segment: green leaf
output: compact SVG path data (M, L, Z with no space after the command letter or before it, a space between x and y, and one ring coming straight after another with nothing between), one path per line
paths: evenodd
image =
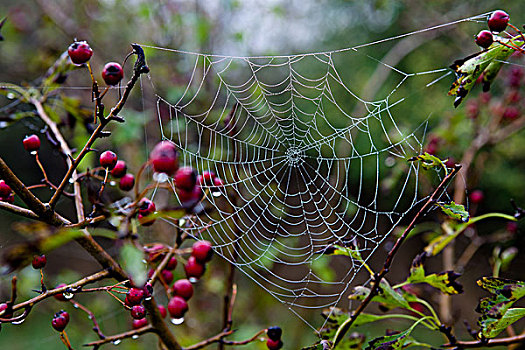
M469 218L469 214L468 211L466 211L464 206L460 204L456 204L455 202L451 201L450 203L446 203L440 202L436 203L437 207L438 205L444 213L451 218L462 222L468 222Z
M499 43L494 42L488 49L454 62L451 67L456 73L456 78L451 87L448 94L456 97L454 104L455 108L459 105L475 84L476 80L483 74L483 87L484 91L488 91L492 82L497 75L504 61L508 59L516 50L507 47ZM518 35L515 38L509 39L498 37L499 41L520 46L523 44L522 40Z
M492 294L491 296L481 299L476 311L482 314L478 320L478 324L481 328L480 335L486 338L493 338L506 329L507 326L515 322L525 316L525 309L521 308L510 308L515 302L525 296L525 282L492 277L485 277L477 281L478 285Z
M412 342L414 342L414 340L410 335L414 328L421 322L427 319L429 317L424 317L415 322L412 326L405 331L376 338L369 342L367 348L364 350L370 350L379 349L383 350L392 349L401 349L408 346Z
M442 292L448 294L458 294L463 292L462 285L455 281L460 275L452 271L447 271L435 274L426 275L423 264L426 254L422 253L415 258L412 264L409 277L407 278L407 282L414 283L426 283L438 289Z
M131 242L126 242L123 246L120 251L120 264L124 270L132 280L135 285L139 286L143 285L146 281L147 277L147 266L144 260L144 252Z
M348 247L342 246L340 245L334 244L329 246L322 251L323 254L328 255L341 255L350 257L354 260L357 260L361 262L365 262L361 255L360 250L356 247L352 245Z
M437 168L437 169L442 168L445 170L445 174L448 174L447 166L444 164L448 161L446 160L442 160L435 156L426 152L425 153L411 158L407 161L420 161L423 168L426 170Z
M380 303L388 309L399 307L411 310L411 308L407 300L403 296L403 295L392 288L384 278L380 283L377 294L372 298L372 301ZM356 300L360 301L365 299L370 292L369 288L362 286L357 286L354 291L349 297L349 299Z

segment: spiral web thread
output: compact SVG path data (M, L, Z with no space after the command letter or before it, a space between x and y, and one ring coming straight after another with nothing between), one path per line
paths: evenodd
M238 57L193 53L155 47L158 55L172 55L175 61L188 66L191 72L185 91L173 100L156 94L161 137L174 143L181 152L181 164L194 166L199 173L209 169L224 180L225 185L216 191L208 191L199 215L187 220L195 236L212 241L215 251L313 327L302 315L304 310L325 308L345 303L352 282L362 267L361 261L347 257L328 257L323 252L332 244L356 246L365 261L369 260L380 245L425 196L418 191L419 169L417 163L406 162L411 157L421 153L425 127L406 132L394 116L396 108L406 98L395 94L408 80L420 78L422 91L451 73L446 68L414 73L404 72L360 51L370 46L462 22L485 19L485 14L388 39L337 51L281 56ZM393 71L392 85L382 98L370 102L361 98L351 82L353 67L339 65L340 58L362 54ZM385 179L396 174L398 182L386 190ZM322 272L327 263L334 272L330 275ZM150 79L155 90L155 76L153 68ZM342 76L348 70L350 79Z

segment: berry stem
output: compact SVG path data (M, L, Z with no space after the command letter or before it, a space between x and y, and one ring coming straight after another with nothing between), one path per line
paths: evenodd
M513 25L509 22L507 25L515 30L521 37L524 42L525 42L525 37L522 31L518 28Z
M93 323L93 331L98 335L100 339L105 339L106 337L101 331L98 323L93 312L92 312L86 307L76 301L75 302L72 298L70 301L75 307L80 309L88 314L89 318Z
M61 332L60 333L60 337L62 341L66 346L68 349L69 350L74 350L71 345L69 339L65 330Z
M132 337L136 335L141 335L146 333L155 332L155 328L151 325L147 325L138 329L125 332L112 336L108 336L103 339L85 344L83 345L86 347L90 347L97 348L104 344Z

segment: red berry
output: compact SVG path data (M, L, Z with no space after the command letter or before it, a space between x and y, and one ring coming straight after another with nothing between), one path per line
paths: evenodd
M204 274L205 270L205 266L196 260L194 256L190 256L187 262L184 267L186 274L187 278L194 278L198 279L199 278Z
M130 288L130 289L126 295L126 299L125 300L127 305L132 306L140 304L144 296L144 291L143 289L135 288Z
M69 300L64 297L63 293L57 293L59 294L55 294L54 297L57 300L62 301L66 301ZM66 284L62 283L60 284L55 288L60 288L66 286Z
M33 134L24 138L23 143L25 150L29 152L36 151L40 148L41 143L39 138L37 135Z
M0 197L8 197L12 192L12 190L9 185L6 184L4 180L0 180Z
M478 33L478 34L475 39L477 45L481 47L486 49L487 48L493 43L493 36L491 32L487 30L483 30Z
M183 189L177 189L177 191L178 197L182 205L188 207L192 206L201 200L204 194L200 186L195 186L192 190L188 191Z
M178 263L177 259L175 257L171 257L167 264L165 268L168 270L174 270L176 267Z
M54 318L52 320L52 327L59 332L63 331L67 325L69 320L69 316L64 310L63 312L55 314Z
M213 171L208 171L203 171L201 175L198 176L198 184L201 186L211 186L216 175Z
M505 12L501 10L497 10L492 13L488 19L488 26L491 31L496 32L500 32L504 30L509 22L509 15Z
M174 276L172 272L169 270L164 269L164 270L161 271L161 276L165 283L169 285L173 280Z
M188 310L188 305L186 301L186 300L179 296L173 296L175 297L171 298L169 302L167 307L168 311L169 312L171 317L174 318L178 319L183 317L184 315Z
M518 226L517 222L512 221L508 223L507 222L506 228L508 232L515 234L518 230Z
M110 62L105 65L103 70L102 73L102 77L106 84L109 85L115 85L119 83L122 79L123 77L123 71L122 66L118 63L114 62Z
M220 187L224 186L224 182L221 178L217 177L213 180L213 183L214 187Z
M141 318L143 319L134 319L132 322L132 328L136 330L146 326L148 323L147 319L145 318Z
M171 143L167 141L162 141L155 146L150 155L150 160L152 163L155 172L164 173L171 175L178 169L178 153L176 147Z
M202 241L198 241L193 244L192 251L191 255L197 260L201 263L204 263L210 260L213 254L212 246L211 242L204 240L200 240Z
M179 296L185 299L185 300L189 300L192 296L194 292L193 287L190 281L186 279L180 279L174 282L172 289L174 294Z
M142 198L138 204L138 209L140 215L141 213L144 217L155 212L156 208L156 207L153 201L152 201L147 198Z
M162 305L158 305L158 308L160 313L163 319L164 318L167 316L167 309Z
M103 152L100 156L99 160L101 166L110 170L114 168L116 164L118 159L116 154L113 152L108 150L108 151Z
M197 175L195 171L192 167L186 166L178 169L175 174L174 179L176 187L182 189L189 191L193 189L196 184L197 180Z
M82 64L88 62L94 52L92 50L86 41L81 41L79 42L75 42L69 46L68 51L69 56L72 62L76 64Z
M278 339L278 340L267 339L266 345L269 350L277 350L282 348L283 344L282 340Z
M133 189L135 183L135 179L133 175L128 173L129 174L126 174L120 179L119 184L119 188L124 191L129 191L132 189Z
M11 318L13 315L12 311L8 311L9 307L10 306L6 303L0 303L0 318Z
M472 203L477 204L481 203L482 202L484 198L484 194L483 191L479 190L474 190L474 191L470 193L469 197Z
M33 258L32 263L32 267L35 269L39 269L43 268L46 264L47 263L47 259L45 255L43 254L41 255L35 255Z
M520 115L520 109L515 106L507 106L503 112L502 118L506 120L511 121L517 119Z
M132 318L137 319L137 320L140 319L144 318L146 314L146 310L145 310L144 306L140 305L134 305L131 310L131 314Z
M115 177L115 178L119 178L123 177L126 173L127 171L127 167L126 162L122 160L118 160L114 167L111 171L111 175Z

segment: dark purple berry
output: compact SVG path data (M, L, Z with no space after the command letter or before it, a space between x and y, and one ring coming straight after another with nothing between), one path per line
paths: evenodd
M41 143L39 138L37 135L33 134L24 138L23 143L23 145L26 151L30 152L37 151L40 147Z
M105 65L103 70L102 73L102 77L106 84L109 85L116 85L122 80L123 76L123 71L122 66L118 63L114 62L110 62Z
M498 10L493 12L490 16L488 20L488 26L491 31L495 32L499 32L504 31L507 26L509 22L509 16L506 12L501 10Z
M88 62L94 52L92 50L86 41L81 41L79 42L75 42L69 46L68 51L69 56L72 62L76 64L82 64Z
M276 326L272 327L269 327L267 330L267 334L269 338L275 341L280 340L282 335L282 330L280 327Z
M100 156L99 160L101 166L110 170L114 168L116 164L118 159L116 154L113 152L108 150L108 151L103 152Z
M478 34L475 39L476 44L481 47L486 49L486 48L490 47L494 40L491 32L487 30L483 30L478 33Z

